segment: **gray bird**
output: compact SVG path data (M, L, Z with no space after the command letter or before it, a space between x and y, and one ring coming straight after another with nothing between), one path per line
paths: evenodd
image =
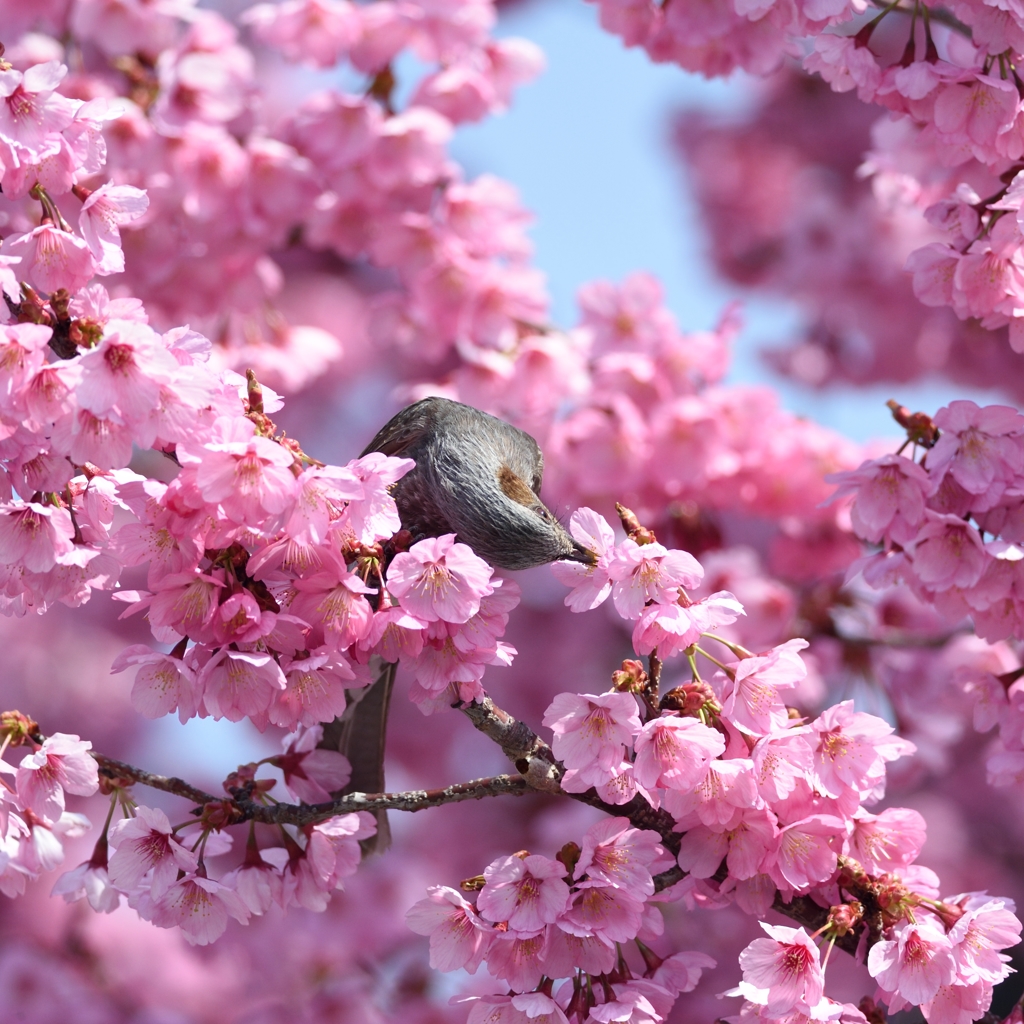
M492 565L516 571L562 559L593 565L596 556L574 540L539 498L544 458L534 437L502 420L467 405L435 396L415 403L402 410L381 429L361 454L378 451L387 455L414 459L417 466L392 487L403 527L416 539L452 533ZM325 731L322 746L340 750L352 762L352 777L344 792L384 792L383 760L387 714L394 677L394 665L385 665L375 683L364 691L349 691L361 698ZM378 837L368 845L380 851L389 843L386 816L378 814Z

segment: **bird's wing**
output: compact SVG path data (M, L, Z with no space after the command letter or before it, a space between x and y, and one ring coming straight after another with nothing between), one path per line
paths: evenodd
M362 452L360 458L372 452L380 452L388 456L401 457L411 450L427 431L435 419L437 398L426 398L409 406L398 413L382 427Z

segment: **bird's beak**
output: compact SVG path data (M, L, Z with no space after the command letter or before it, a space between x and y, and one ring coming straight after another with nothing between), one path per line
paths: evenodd
M598 557L596 553L584 547L575 541L573 541L573 548L572 552L564 556L559 560L566 560L581 563L590 566L597 564Z

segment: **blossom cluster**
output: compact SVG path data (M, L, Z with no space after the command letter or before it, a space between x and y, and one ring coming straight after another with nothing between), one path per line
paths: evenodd
M369 657L410 664L416 681L411 695L425 712L450 701L451 687L472 700L487 664L509 663L515 651L498 639L519 596L515 583L492 579L492 569L452 536L420 541L393 556L385 581L383 541L389 541L401 524L387 487L412 467L412 462L372 453L343 467L310 467L294 474L292 452L252 430L243 419L235 437L218 436L205 447L177 447L183 469L168 486L144 480L121 492L139 520L122 527L112 540L129 565L149 561L149 591L120 592L116 597L129 603L127 616L145 610L156 640L176 645L169 655L135 645L123 651L112 670L138 666L132 703L149 718L177 711L182 722L196 715L291 728L330 720L346 710L346 690L370 683Z
M670 61L709 76L726 75L737 66L760 76L776 70L787 53L804 52L803 67L840 92L856 92L858 100L885 108L890 114L876 125L876 145L884 161L870 159L863 170L875 178L875 196L864 199L869 224L840 223L817 201L822 182L813 182L813 199L802 193L796 222L820 220L827 232L850 232L856 249L885 245L892 227L913 243L905 267L913 274L915 294L927 306L949 307L961 320L976 320L989 330L1010 325L1010 345L1018 352L1024 349L1024 287L1021 282L1024 239L1019 222L1021 158L1024 154L1024 114L1019 87L1024 41L1024 18L1012 4L1000 6L977 0L952 0L944 5L892 4L873 14L861 0L818 3L733 0L693 7L666 8L648 0L599 0L602 25L632 46L643 46L655 61ZM876 277L875 290L891 292L891 281L868 264L867 273ZM799 250L783 257L791 273L799 273ZM749 202L749 196L736 195L739 206ZM912 225L897 223L909 212Z
M50 871L64 861L64 841L83 835L92 826L84 815L67 810L66 794L85 796L95 793L99 785L97 764L90 755L91 743L74 735L55 733L23 757L16 769L0 756L0 892L10 897L24 894L27 881L37 879L41 873ZM11 743L10 722L5 714L3 727L5 753Z
M557 1024L624 1021L664 1021L679 994L696 988L704 969L715 967L715 960L700 952L678 952L662 958L645 945L660 936L664 927L657 907L652 873L671 865L657 833L630 827L628 819L611 817L589 828L580 845L568 843L555 859L524 851L494 860L479 877L461 884L474 900L447 886L436 886L406 914L410 929L430 937L430 965L440 971L466 970L474 974L483 963L491 975L507 984L509 993L470 997L469 1024ZM634 977L621 948L632 942L643 956L643 974Z
M771 365L804 385L818 388L836 382L906 381L921 373L937 373L961 386L995 387L1017 398L1021 392L1016 376L1016 357L1002 333L983 330L975 320L960 321L950 307L924 306L914 295L912 276L902 269L911 252L944 239L943 232L926 221L921 211L954 189L964 172L975 181L976 171L944 167L923 159L917 131L907 120L895 120L860 102L854 93L835 93L814 77L788 66L763 83L749 113L726 121L705 112L684 111L675 121L675 140L707 228L716 271L744 289L752 288L799 303L803 322L795 337L764 352Z
M112 299L92 277L124 266L117 224L145 209L146 194L129 186L104 185L85 195L74 179L102 169L104 146L98 125L113 112L108 101L74 102L55 91L66 70L51 61L22 72L0 71L10 87L4 133L4 194L27 193L41 208L41 226L4 238L2 283L14 321L0 327L0 499L0 597L5 613L41 612L54 603L81 604L94 588L115 589L124 568L148 563L147 591L118 591L130 614L145 611L156 639L175 648L166 656L135 645L121 655L114 669L136 665L135 705L151 718L176 710L183 721L197 714L292 727L330 720L345 709L347 688L370 682L365 666L373 652L414 662L420 702L428 705L456 679L469 697L488 663L509 660L513 652L497 640L517 599L514 585L490 581L491 569L452 537L423 541L393 559L393 599L371 583L383 583L383 549L401 526L389 488L413 463L372 453L343 467L323 466L278 432L269 416L282 404L274 393L210 364L208 339L183 327L157 334L138 299ZM169 484L129 470L133 445L163 452L181 469ZM76 233L53 197L72 193L82 204ZM60 188L43 174L58 153L67 157ZM433 580L429 600L422 595L424 576Z
M478 892L475 904L455 890L438 886L409 913L412 928L431 937L431 966L475 972L483 962L509 993L480 999L470 1012L470 1022L663 1021L677 994L698 982L702 954L678 953L665 960L646 947L662 930L649 902L659 887L651 876L678 866L684 876L658 898L718 908L733 903L757 917L799 895L831 908L826 924L810 937L805 930L764 925L769 938L754 940L741 955L743 1008L736 1020L865 1020L859 1009L824 996L824 972L815 938L837 940L859 924L864 907L856 899L870 892L885 909L881 939L871 947L867 965L891 1011L919 1004L930 1022L957 1024L976 1017L989 1006L993 986L1010 973L1003 949L1018 942L1021 927L1009 902L975 893L939 900L938 878L915 861L925 841L925 821L915 810L893 807L874 814L865 808L885 795L887 763L914 751L885 721L840 702L810 721L790 714L784 700L806 674L798 639L756 655L729 642L726 662L699 646L715 640L716 608L740 615L742 607L726 592L697 603L686 597L704 571L691 555L665 548L639 527L616 545L609 524L586 508L573 516L571 529L600 556L595 567L556 566L556 575L575 586L566 602L576 611L590 610L610 595L618 614L637 622L636 651L668 658L685 647L693 678L661 695L637 661L626 661L607 692L557 695L545 714L566 793L594 791L606 803L635 806L634 796L671 816L671 856L660 833L630 827L627 817L603 820L552 860L526 851L499 859L462 888ZM652 645L643 616L663 617L674 609L690 619L686 631L662 632ZM644 967L636 977L620 945L635 940ZM698 674L697 655L718 668L708 680Z
M1024 535L1018 524L1024 468L1024 418L1010 406L983 406L961 399L939 410L932 420L907 421L912 438L924 446L918 461L903 454L885 455L864 463L859 469L834 475L833 480L841 485L837 494L852 493L851 522L856 533L869 544L882 546L855 566L874 587L901 580L954 623L970 615L979 635L991 641L1024 636L1024 608L1018 591Z
M445 149L455 126L505 109L515 88L541 71L541 52L527 40L491 38L496 14L491 0L360 5L341 0L305 0L252 6L240 16L249 38L217 11L198 9L191 0L162 6L77 0L27 17L19 3L0 4L11 67L2 86L7 145L12 147L0 212L15 231L28 231L39 222L28 193L40 187L52 198L79 196L83 229L94 251L78 244L57 260L31 260L26 279L44 292L64 286L74 293L95 273L120 274L130 294L139 296L162 329L185 321L215 340L215 357L221 365L252 368L290 389L302 387L339 359L349 327L289 322L280 251L302 245L312 263L332 264L329 253L376 266L394 276L375 298L377 334L392 341L400 334L435 359L457 341L487 348L506 344L521 322L543 322L547 303L540 275L527 266L526 216L510 186L489 175L467 183ZM344 65L362 85L350 90L333 89L284 105L271 84L282 72L282 58L321 69ZM395 110L393 62L407 52L426 66L403 111ZM58 66L72 37L76 70L62 82ZM34 245L71 245L46 233ZM125 227L126 263L119 249L118 230ZM106 180L96 179L106 145ZM87 164L71 152L92 148ZM363 304L352 284L350 308ZM67 140L56 148L55 131Z
M208 876L207 861L231 850L231 834L221 831L230 818L216 819L216 808L207 807L199 824L191 819L173 827L164 811L136 804L125 790L114 787L109 815L89 860L58 877L51 893L72 902L84 899L98 912L110 913L120 905L122 895L141 918L163 928L179 928L190 944L206 945L222 935L230 917L244 924L273 905L323 911L343 879L356 871L361 858L359 842L377 832L373 816L365 812L339 815L301 829L281 830L284 844L260 849L251 830L243 863L216 880ZM59 732L40 742L32 738L36 727L17 713L3 714L4 750L28 743L32 748L15 768L0 758L0 891L10 897L24 894L27 882L65 862L65 842L84 835L92 827L84 815L66 810L66 793L88 797L102 785L90 742ZM315 749L323 731L320 726L285 737L284 754L266 760L284 771L285 786L294 797L313 803L328 799L328 790L340 789L350 776L347 760L337 751ZM125 813L118 821L111 820L119 804ZM260 788L267 792L274 782L268 779Z

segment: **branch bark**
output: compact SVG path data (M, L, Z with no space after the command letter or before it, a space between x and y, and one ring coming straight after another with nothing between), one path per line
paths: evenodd
M139 784L176 795L199 805L218 802L219 798L193 786L181 779L154 774L96 752L91 752L98 765L100 775L108 779Z
M501 775L452 784L444 788L390 793L351 793L332 801L313 805L278 803L269 806L252 801L251 788L232 788L230 798L222 798L206 792L178 778L158 775L92 751L102 777L131 784L139 784L181 797L199 806L231 804L238 812L230 816L235 824L250 820L265 824L304 826L324 821L335 816L356 811L401 810L413 812L446 804L502 795L520 796L533 791L526 780L520 776Z
M338 815L361 811L396 810L414 812L443 805L501 795L521 796L533 791L521 776L499 775L450 785L439 789L374 794L350 793L331 802L312 805L277 804L269 806L254 803L246 794L235 790L234 801L247 818L265 824L291 824L299 827L317 823Z

